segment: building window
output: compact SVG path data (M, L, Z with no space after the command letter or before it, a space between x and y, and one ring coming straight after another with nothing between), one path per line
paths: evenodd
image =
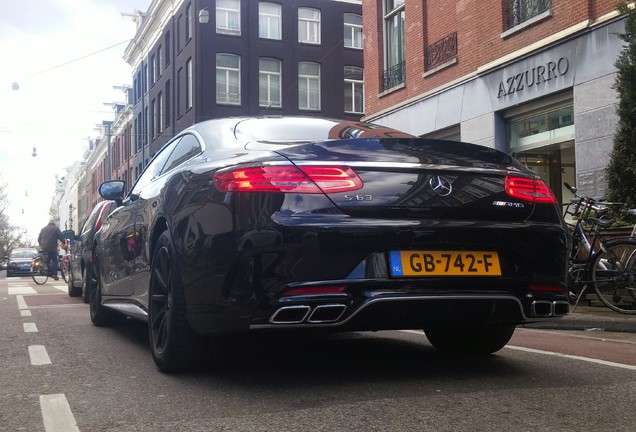
M179 68L177 72L176 95L177 118L180 118L182 114L182 95L183 93L181 87L182 89L183 75L183 68Z
M404 25L405 19L404 0L385 0L384 30L385 50L385 70L383 76L383 90L387 90L404 83L405 77L405 36Z
M540 146L546 147L555 142L559 142L570 141L574 139L574 113L572 105L567 105L559 108L538 113L534 113L520 118L512 119L509 123L509 148L511 152L523 151L529 149L535 150Z
M159 45L157 52L156 72L157 79L161 76L162 72L162 47L163 46Z
M217 33L222 33L236 35L241 35L240 20L240 0L216 0L216 29Z
M171 85L170 80L167 80L165 86L165 111L164 109L165 115L164 124L167 128L171 123Z
M345 88L344 93L345 107L344 105L345 112L350 113L360 114L364 113L363 69L359 67L351 66L344 66L344 80Z
M176 45L177 55L181 50L181 28L183 19L183 15L179 15L176 25Z
M216 56L216 103L223 104L240 105L240 56L229 54L218 53Z
M299 109L308 110L321 110L320 99L320 63L302 62L299 65L298 79L299 93Z
M189 4L186 6L186 10L185 12L186 16L185 21L185 38L186 44L192 37L192 6L193 5Z
M259 61L259 106L264 107L275 107L280 108L282 105L281 80L281 71L282 69L280 60L271 58L261 58Z
M170 64L171 60L170 58L171 52L171 40L170 31L167 31L167 32L164 38L165 52L165 62L164 67L166 67Z
M155 54L151 55L149 70L149 79L151 86L156 80L156 59Z
M163 93L159 91L157 98L158 102L157 109L157 116L156 123L157 135L161 135L161 134L163 130L163 112L164 102Z
M506 26L507 29L514 27L539 15L550 10L551 6L551 0L504 0L504 6Z
M280 4L265 2L259 2L259 37L261 38L281 40L282 32L282 8Z
M186 101L186 110L192 108L193 102L193 76L192 59L188 59L186 63L186 95L185 93Z
M320 27L321 27L321 14L320 10L309 8L298 8L298 41L302 43L319 44L321 43Z
M344 46L350 48L362 49L362 16L355 14L344 13Z
M154 139L156 135L155 134L156 114L156 103L154 98L151 102L151 112L149 128L150 130L150 139Z

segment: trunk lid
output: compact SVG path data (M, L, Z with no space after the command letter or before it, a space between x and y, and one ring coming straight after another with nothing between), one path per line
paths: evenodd
M276 149L278 153L298 166L331 164L351 167L363 181L363 188L350 192L326 194L342 212L355 217L414 217L509 221L524 220L532 214L535 205L531 202L512 197L505 190L506 176L533 178L537 176L507 154L482 146L450 141L403 138L370 138L319 142Z

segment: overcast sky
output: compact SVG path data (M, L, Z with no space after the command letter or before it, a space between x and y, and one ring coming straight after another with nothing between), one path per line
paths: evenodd
M131 83L131 68L121 59L129 40L134 36L135 26L130 17L123 17L121 13L132 13L135 8L145 12L152 0L0 0L0 55L2 59L0 70L0 182L8 185L10 205L8 211L11 222L27 231L31 237L36 237L41 227L46 224L55 184L55 175L64 175L65 167L80 159L89 139L99 135L95 125L114 118L114 110L103 103L124 101L124 93L112 87ZM19 91L12 90L13 83L19 84ZM35 145L38 156L31 156Z

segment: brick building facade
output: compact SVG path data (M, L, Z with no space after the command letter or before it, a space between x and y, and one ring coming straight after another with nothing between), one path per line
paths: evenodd
M463 140L493 147L513 154L545 177L560 198L568 200L569 194L561 187L563 180L576 184L583 194L599 195L605 191L604 169L607 164L617 120L615 109L616 94L612 87L616 71L613 65L622 47L618 34L625 28L612 0L590 0L578 2L567 0L441 0L414 1L393 0L363 0L366 120L401 129L420 136Z

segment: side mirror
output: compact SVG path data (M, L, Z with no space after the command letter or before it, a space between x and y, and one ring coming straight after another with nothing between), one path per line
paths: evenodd
M116 201L119 205L123 201L125 190L125 182L122 180L113 180L102 183L99 187L99 192L102 197L107 200L111 200Z
M78 238L74 232L73 230L65 230L63 231L62 232L62 236L67 239L75 240L79 239Z

